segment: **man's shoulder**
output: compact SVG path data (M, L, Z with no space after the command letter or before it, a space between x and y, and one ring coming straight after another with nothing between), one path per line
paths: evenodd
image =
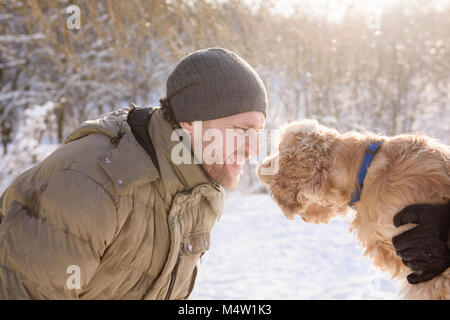
M119 195L125 193L132 193L134 186L151 182L158 178L159 174L148 155L138 143L126 121L126 110L119 110L108 115L108 117L116 117L116 123L120 126L104 125L104 120L87 121L81 126L82 130L75 130L71 135L72 139L66 139L64 143L42 161L21 174L11 183L10 187L19 192L24 188L47 181L56 173L60 171L72 171L74 175L69 172L65 175L67 179L66 183L70 183L71 176L76 180L81 175L100 186L115 198Z
M88 177L97 183L101 185L105 184L110 178L98 163L102 161L105 161L106 155L114 149L114 145L110 142L110 138L102 134L97 133L93 133L86 136L62 145L48 159L48 165L54 165L58 170L58 168L76 171Z
M73 234L78 234L79 229L76 221L98 226L103 221L108 220L108 230L115 229L117 201L112 189L108 189L106 182L110 179L97 163L97 159L108 150L105 138L98 134L94 134L61 146L41 162L21 174L7 188L0 199L0 204L3 215L7 213L13 203L17 202L26 207L32 212L36 218L43 218L58 228L69 228Z

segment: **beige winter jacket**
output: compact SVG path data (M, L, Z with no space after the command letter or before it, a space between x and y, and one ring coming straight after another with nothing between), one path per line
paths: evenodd
M7 299L185 299L191 294L197 274L197 261L210 247L210 230L223 211L224 189L208 179L201 166L194 164L175 165L170 158L172 147L180 142L171 140L172 129L159 110L152 115L148 131L155 148L160 168L159 173L148 155L135 139L126 120L129 109L121 109L96 120L86 121L71 134L58 149L43 161L17 177L0 198L0 298ZM110 139L118 135L119 129L126 133L116 145Z

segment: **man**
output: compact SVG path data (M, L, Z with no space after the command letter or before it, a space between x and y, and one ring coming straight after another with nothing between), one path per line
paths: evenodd
M214 152L226 161L204 162L195 135L214 128L215 132L261 130L264 126L268 107L266 90L259 76L247 63L234 53L218 47L195 52L181 60L167 79L166 97L161 99L162 107L153 111L133 107L112 112L99 119L85 122L68 136L60 147L43 161L17 177L0 198L0 298L7 299L185 299L189 297L196 279L198 259L209 249L210 231L223 209L224 189L237 186L244 161L258 152L258 147L246 142L231 149L225 148L229 141ZM181 138L183 144L194 149L194 163L179 162L173 150L179 145ZM174 140L173 129L182 127L184 133ZM201 140L202 148L209 145Z

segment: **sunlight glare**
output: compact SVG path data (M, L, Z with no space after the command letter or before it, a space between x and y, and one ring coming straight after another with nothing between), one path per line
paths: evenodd
M348 8L352 8L357 10L366 15L377 14L381 14L383 10L387 7L402 3L405 0L316 0L312 1L298 0L279 0L275 3L274 12L275 12L288 16L292 14L297 10L305 12L305 11L309 12L313 15L326 15L331 20L340 21Z

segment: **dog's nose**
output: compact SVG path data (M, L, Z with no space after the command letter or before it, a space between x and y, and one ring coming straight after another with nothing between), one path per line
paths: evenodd
M268 170L271 166L271 159L269 158L265 158L267 159L262 160L258 166L256 172L257 170L257 175L258 177L263 183L268 184L270 181L272 177L272 176Z
M277 173L279 168L279 158L278 154L274 154L272 155L267 157L263 160L262 160L258 166L257 171L257 175L260 180L265 184L269 184L270 182L274 177Z

